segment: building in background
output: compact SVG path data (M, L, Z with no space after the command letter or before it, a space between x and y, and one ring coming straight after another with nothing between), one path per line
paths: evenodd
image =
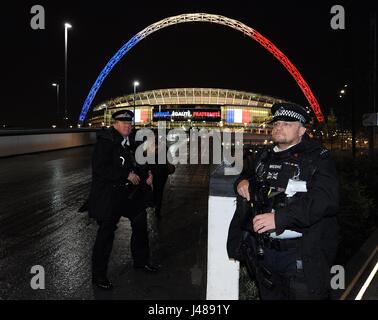
M101 103L94 107L91 117L88 121L92 127L110 126L112 113L124 109L133 110L135 102L135 124L137 128L145 127L156 128L159 121L166 121L167 128L182 128L186 130L193 128L221 128L238 129L257 134L270 134L270 128L266 127L265 123L271 116L271 107L274 103L287 101L282 99L256 93L225 89L209 88L174 88L170 89L162 89L140 92L136 93L134 102L134 94L118 97Z

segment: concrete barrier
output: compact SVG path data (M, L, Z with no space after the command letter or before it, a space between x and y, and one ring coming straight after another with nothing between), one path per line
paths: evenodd
M17 155L40 152L45 151L62 149L87 145L95 143L96 137L96 129L86 130L87 129L67 130L51 130L47 129L45 130L4 130L0 132L0 157L3 157Z
M236 198L233 190L233 186L236 176L224 176L223 172L224 166L220 166L211 174L210 183L208 213L208 234L207 277L207 285L206 300L239 300L239 262L228 258L226 247L228 229L232 218L236 208Z

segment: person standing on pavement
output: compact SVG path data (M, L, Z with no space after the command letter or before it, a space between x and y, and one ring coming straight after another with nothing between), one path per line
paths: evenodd
M132 128L133 111L123 110L112 114L113 124L110 128L99 133L92 157L92 181L88 208L89 216L97 221L98 229L92 256L92 281L95 286L107 290L112 289L112 284L107 277L108 264L112 249L115 230L122 215L126 217L131 221L132 233L130 243L131 251L134 262L134 268L139 268L149 272L155 272L159 270L149 262L149 251L146 207L140 197L129 197L139 191L140 185L144 186L144 190L151 189L153 178L151 172L143 176L139 170L134 156L136 145L130 135Z

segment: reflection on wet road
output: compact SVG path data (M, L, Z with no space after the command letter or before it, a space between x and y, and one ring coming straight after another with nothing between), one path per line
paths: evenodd
M170 176L166 186L161 220L157 221L153 215L149 215L150 240L153 260L161 264L163 269L157 274L151 275L133 269L129 248L130 226L127 219L123 217L116 232L116 237L109 269L109 278L115 283L115 289L111 293L94 290L91 283L90 256L97 228L95 222L89 219L86 213L78 213L77 210L88 195L90 183L90 162L92 146L72 149L0 159L0 299L204 299L206 286L207 222L207 207L209 172L209 165L179 165L174 175ZM31 290L30 283L33 276L30 272L33 265L44 266L46 278L46 290Z

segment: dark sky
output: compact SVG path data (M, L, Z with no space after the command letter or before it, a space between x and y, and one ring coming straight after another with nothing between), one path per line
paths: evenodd
M353 81L354 95L359 114L368 111L369 12L375 9L366 1L331 1L245 1L227 0L202 1L121 1L107 0L94 2L90 1L22 1L2 9L1 29L3 42L2 50L2 67L5 72L2 87L2 106L0 110L0 122L12 127L49 127L56 120L56 92L50 83L60 81L63 93L64 73L64 22L68 21L74 26L69 32L69 64L68 107L72 123L76 123L85 98L99 73L114 53L134 35L149 25L169 16L185 13L203 12L223 15L240 21L255 29L276 44L298 68L316 96L325 115L333 107L337 115L348 115L347 106L338 101L337 93L344 84ZM141 83L140 90L176 87L214 87L236 89L267 94L306 104L304 95L284 67L259 44L233 29L209 23L190 23L170 27L157 32L143 40L122 59L105 81L97 95L94 104L109 98L132 92L132 81L137 78ZM346 30L333 30L330 26L330 7L335 4L343 4L346 11ZM30 8L36 4L43 5L46 11L46 30L32 30L30 26Z

